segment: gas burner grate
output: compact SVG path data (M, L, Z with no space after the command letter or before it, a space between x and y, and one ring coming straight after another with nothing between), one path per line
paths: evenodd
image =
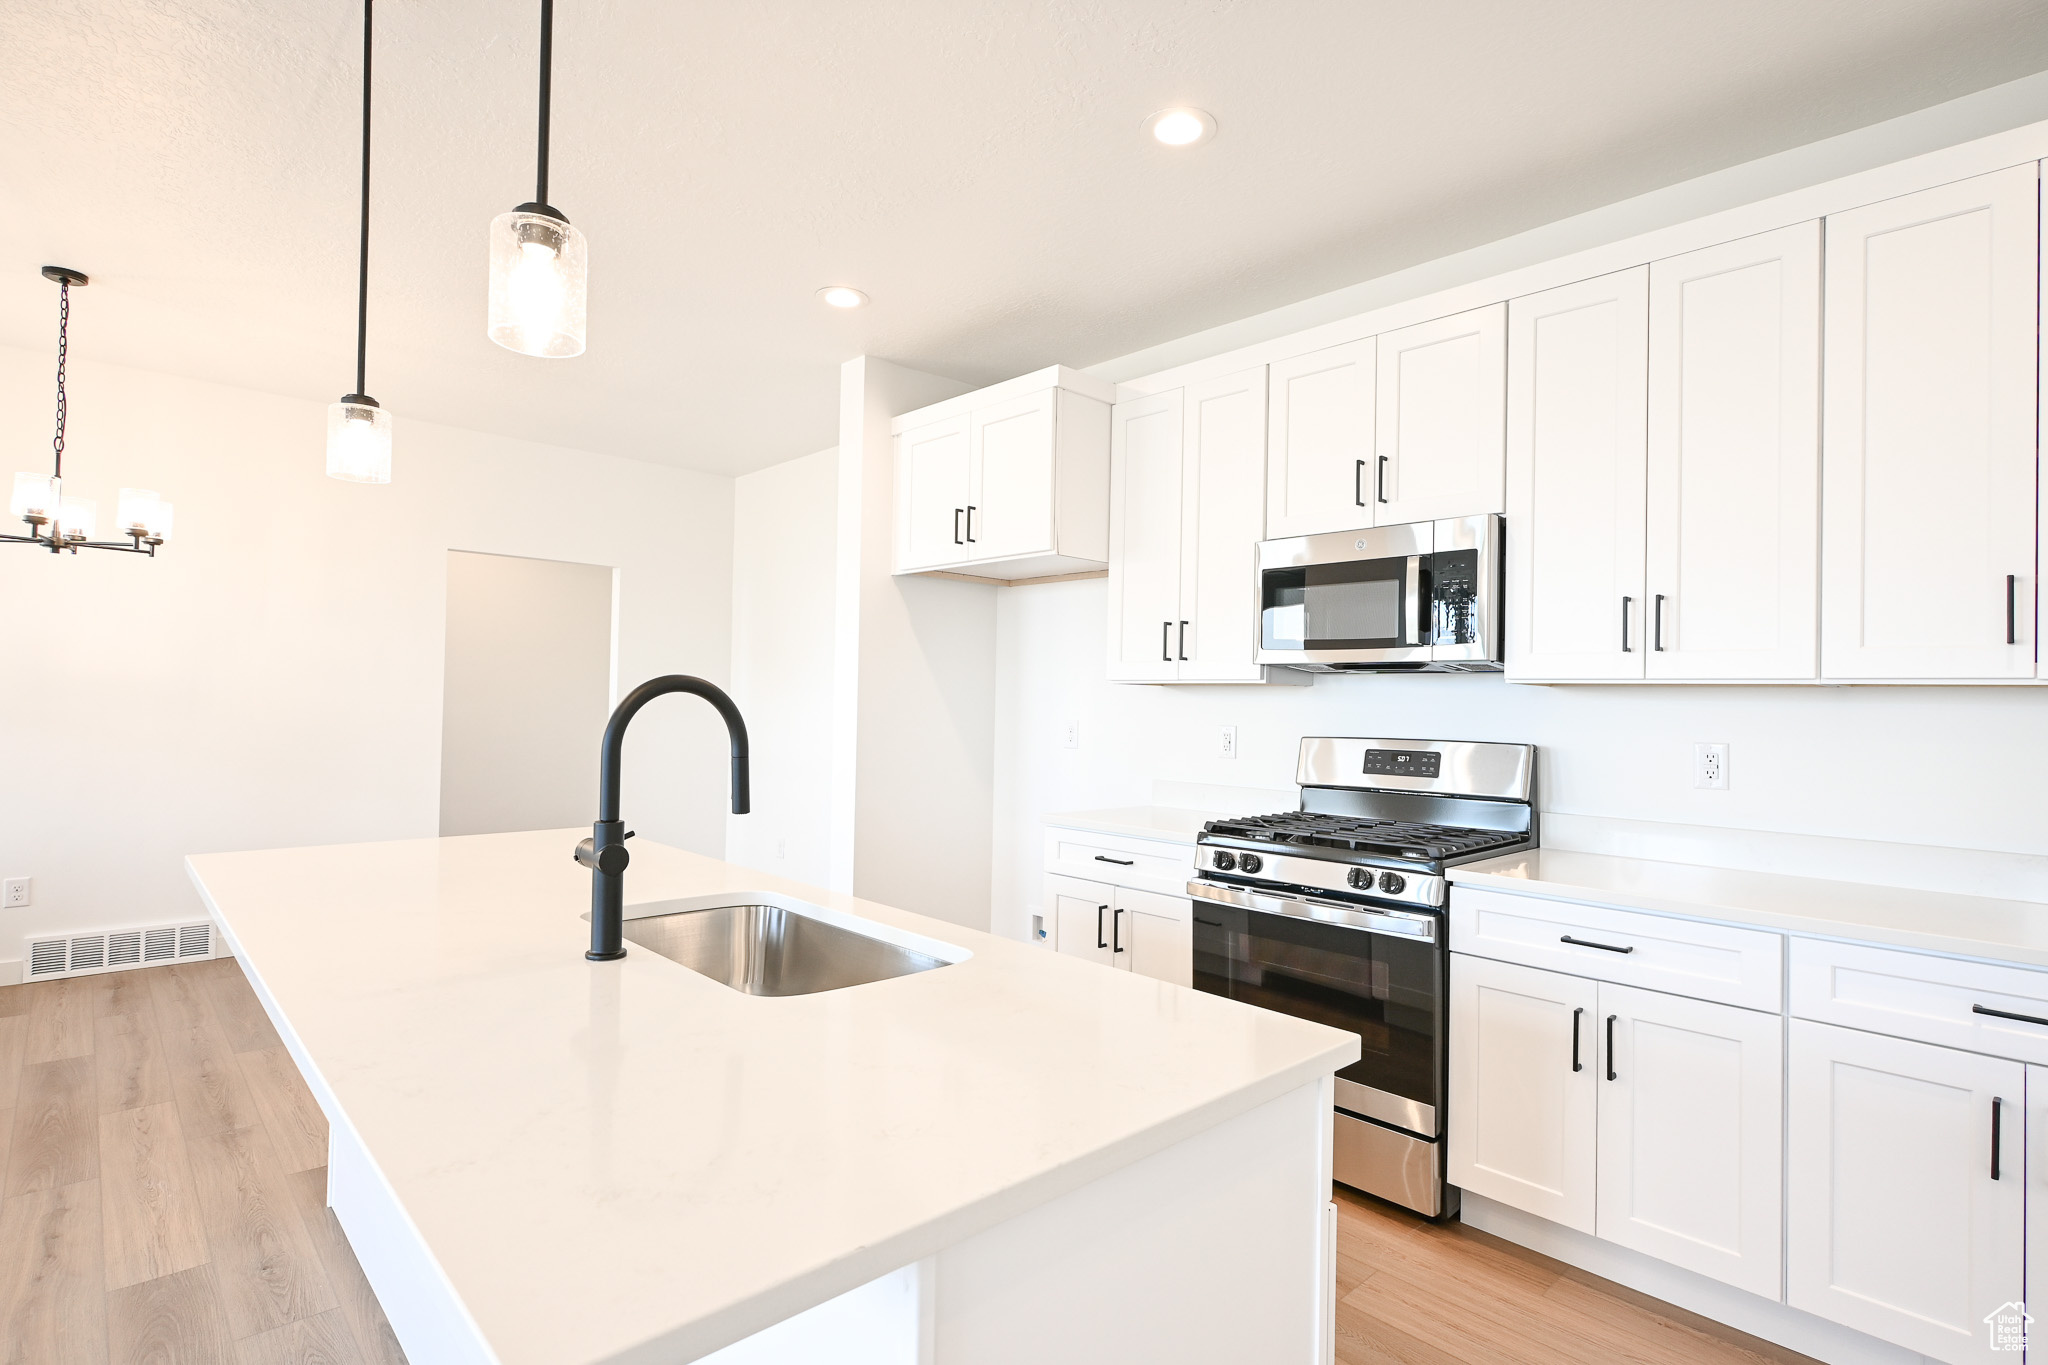
M1516 844L1526 836L1499 830L1388 820L1380 820L1307 812L1282 812L1269 815L1212 821L1205 826L1205 832L1216 836L1279 844L1292 844L1414 859L1438 860Z

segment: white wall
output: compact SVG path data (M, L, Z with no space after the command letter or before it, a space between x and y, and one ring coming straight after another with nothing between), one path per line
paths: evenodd
M1093 580L1004 590L999 595L994 928L1019 938L1041 894L1043 818L1052 812L1151 803L1156 782L1292 790L1298 741L1307 734L1529 741L1540 746L1540 806L1548 812L2048 856L2048 687L1512 686L1497 675L1317 677L1312 687L1143 686L1105 682L1105 582ZM1709 792L1692 787L1692 745L1703 740L1730 744L1730 788ZM1222 725L1238 726L1239 758L1216 757ZM1080 720L1080 748L1062 748L1067 720ZM2048 901L2048 875L2032 891Z
M603 566L453 550L447 552L439 833L445 836L561 828L590 820L599 771L600 739L613 703L612 653L615 570Z
M181 871L184 853L435 835L438 818L445 551L456 548L614 566L619 570L619 672L622 685L676 670L727 680L731 605L731 480L485 435L397 418L394 484L350 486L323 476L324 405L92 363L87 333L73 347L68 478L107 511L123 483L154 487L178 504L177 538L155 561L90 551L74 557L0 544L0 650L0 875L36 877L33 908L0 912L0 960L16 958L21 933L190 916L198 904ZM714 854L724 846L724 730L708 706L667 698L637 720L626 758L625 813L643 835ZM52 357L0 348L0 442L15 468L39 468L48 450Z
M829 449L739 477L734 484L732 694L748 725L751 751L752 813L728 818L725 857L730 861L821 886L830 880L832 715L837 505L837 450Z

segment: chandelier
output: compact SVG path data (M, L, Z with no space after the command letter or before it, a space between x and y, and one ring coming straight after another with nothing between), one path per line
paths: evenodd
M53 473L48 476L26 471L15 474L10 512L30 526L29 535L0 535L0 541L38 545L58 554L83 548L155 555L156 548L170 538L174 507L149 489L123 488L119 493L114 533L128 540L93 540L97 527L97 503L65 493L63 481L67 404L65 367L68 349L69 288L88 284L87 275L67 267L43 266L41 274L59 285L60 296Z

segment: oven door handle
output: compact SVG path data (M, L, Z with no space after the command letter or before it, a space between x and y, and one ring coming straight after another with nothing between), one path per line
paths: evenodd
M1432 942L1438 941L1438 920L1436 915L1315 899L1272 889L1254 889L1198 879L1188 881L1185 888L1191 897L1239 907L1250 912L1326 925L1332 928Z

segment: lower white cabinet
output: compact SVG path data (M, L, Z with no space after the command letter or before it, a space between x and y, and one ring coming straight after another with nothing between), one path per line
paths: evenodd
M1792 1306L1947 1362L1994 1362L2014 1357L1993 1347L1987 1319L2024 1296L2028 1068L2021 1063L1802 1020L1792 1020L1789 1050L1787 1300Z
M1187 899L1129 887L1057 875L1046 876L1046 901L1055 924L1057 951L1184 986L1192 986L1192 907Z
M1780 1284L1782 1020L1780 1016L1454 953L1451 967L1449 1177L1464 1189L1776 1300Z

